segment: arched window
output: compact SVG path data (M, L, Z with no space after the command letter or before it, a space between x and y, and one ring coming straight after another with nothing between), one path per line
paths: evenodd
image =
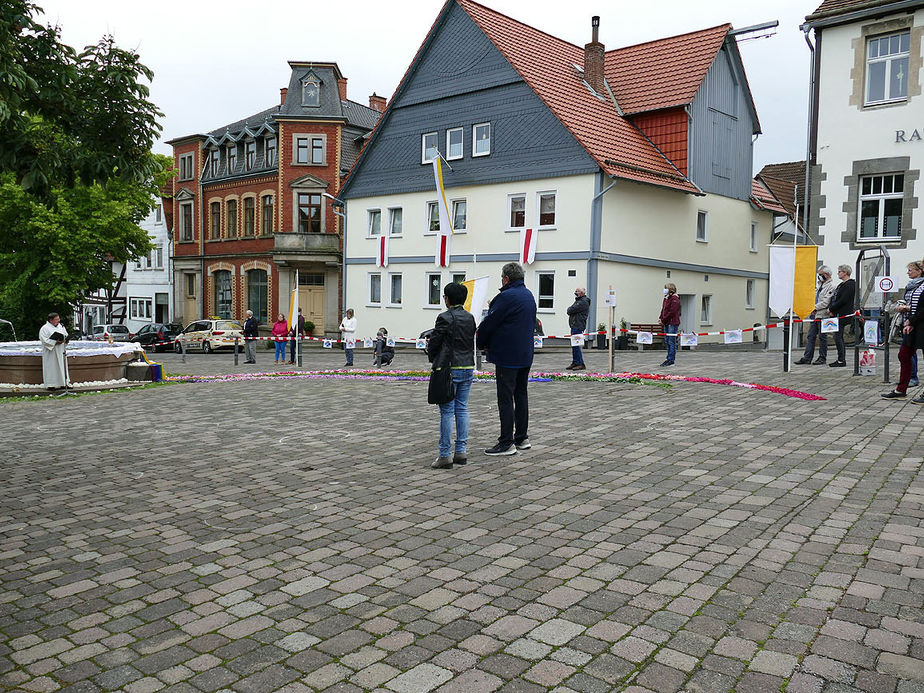
M232 281L231 272L226 270L220 270L213 273L214 289L214 299L215 313L219 318L226 319L232 319Z
M248 289L246 309L252 310L256 319L261 324L267 324L268 320L268 315L267 272L264 270L255 269L247 271L247 283Z
M313 72L309 72L302 81L302 106L319 106L320 86L319 80Z

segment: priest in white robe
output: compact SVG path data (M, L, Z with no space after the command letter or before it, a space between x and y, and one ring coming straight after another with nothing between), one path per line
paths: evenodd
M46 324L40 329L39 336L42 346L43 380L44 386L49 389L65 388L70 386L66 353L66 344L69 339L66 328L60 322L60 316L56 313L50 313Z

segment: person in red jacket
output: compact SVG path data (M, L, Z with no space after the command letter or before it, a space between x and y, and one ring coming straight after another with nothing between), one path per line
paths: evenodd
M677 337L671 335L678 335L681 313L681 304L676 287L672 282L664 285L664 298L660 315L659 322L664 326L665 340L667 351L667 358L660 364L662 367L674 365L677 345L676 343Z

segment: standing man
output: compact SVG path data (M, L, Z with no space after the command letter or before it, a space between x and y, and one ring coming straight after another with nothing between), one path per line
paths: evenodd
M846 326L853 325L854 321L852 315L855 309L855 282L851 277L851 269L849 265L838 265L838 277L841 283L837 285L832 296L827 312L829 316L839 317L839 327L838 332L834 333L834 339L837 351L837 360L831 363L829 367L846 367L845 354L845 348L843 334Z
M290 344L290 359L288 364L295 365L296 357L297 341L305 336L305 319L302 313L302 309L299 307L298 312L297 320L290 330L290 335L291 339Z
M665 342L667 350L667 358L660 364L662 367L674 365L676 354L677 340L676 336L679 330L681 314L681 303L674 283L666 283L663 290L664 296L659 321L665 328Z
M805 351L802 358L795 362L795 364L805 364L822 365L826 362L827 348L827 334L820 332L820 326L821 318L827 314L827 309L836 286L832 280L832 273L828 266L822 265L818 270L819 285L816 292L814 308L809 317L812 321L806 339ZM818 339L818 357L813 363L812 359L814 352L816 338Z
M46 388L53 390L70 387L65 346L69 340L66 328L60 322L60 315L53 312L48 315L46 324L40 329L39 336L42 346L43 383Z
M243 334L245 349L245 364L256 364L255 358L257 348L258 326L258 322L255 317L252 310L246 310L246 318L243 328Z
M590 304L590 300L586 295L586 290L582 287L577 287L574 292L575 300L573 304L567 308L567 313L569 317L569 322L570 332L572 335L585 333ZM565 369L570 370L585 370L586 368L583 358L581 346L574 345L572 348L572 363Z
M346 314L339 326L341 333L341 337L344 342L344 346L346 358L346 362L344 367L353 367L354 349L347 346L347 340L355 340L355 335L357 327L357 320L355 319L353 309L347 309Z
M498 407L501 429L497 444L485 450L486 455L511 455L531 447L528 437L528 407L527 386L529 371L533 361L533 339L536 323L536 305L533 295L524 285L524 271L520 264L512 262L503 266L500 293L492 300L487 314L480 323L477 332L477 347L487 349L487 360L495 364Z

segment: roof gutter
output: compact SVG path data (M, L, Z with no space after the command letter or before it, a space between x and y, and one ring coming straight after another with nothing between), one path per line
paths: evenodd
M807 33L807 28L821 28L858 21L868 17L885 15L924 6L921 0L900 0L887 5L876 5L867 8L833 16L824 17L814 20L807 19L800 29Z

